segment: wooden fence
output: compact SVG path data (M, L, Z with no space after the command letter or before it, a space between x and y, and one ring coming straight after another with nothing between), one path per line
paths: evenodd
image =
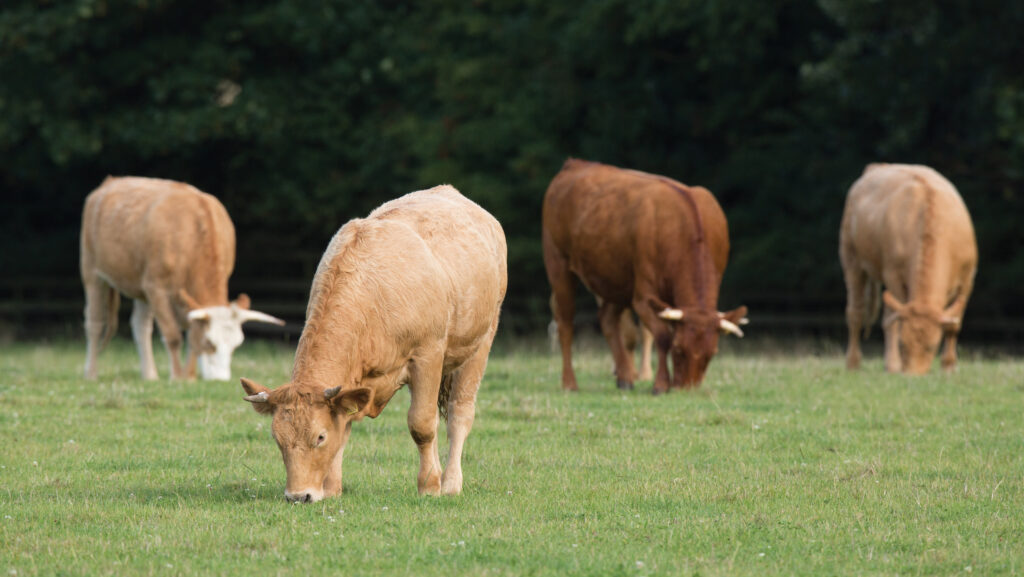
M84 300L81 283L77 278L20 277L0 279L0 341L51 336L81 337ZM846 340L843 297L778 294L763 294L727 298L729 303L741 302L750 308L750 335L821 337ZM295 279L257 278L232 278L230 295L245 292L252 297L254 308L287 320L288 326L253 325L250 331L256 335L298 335L301 331L309 289L309 279L303 276ZM969 307L964 326L964 339L987 343L1007 343L1024 346L1024 319L991 318L972 316ZM544 314L529 315L506 309L502 327L517 334L542 335L550 319ZM578 302L577 325L597 328L593 299L580 295ZM127 331L130 302L122 298L121 331Z

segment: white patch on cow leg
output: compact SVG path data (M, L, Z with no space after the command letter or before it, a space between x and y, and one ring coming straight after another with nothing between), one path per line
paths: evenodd
M649 330L641 323L639 324L642 335L642 352L641 367L639 377L640 380L649 381L653 379L653 373L651 367L651 359L654 337L650 330Z
M131 326L140 361L140 367L142 378L146 380L154 380L159 377L155 363L152 345L152 337L154 316L148 304L140 299L135 299L133 303L133 309L131 317Z

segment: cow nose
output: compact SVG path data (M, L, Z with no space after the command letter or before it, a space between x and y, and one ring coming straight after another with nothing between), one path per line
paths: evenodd
M291 493L286 491L285 496L288 501L294 503L308 503L312 502L312 493L308 491L297 493Z

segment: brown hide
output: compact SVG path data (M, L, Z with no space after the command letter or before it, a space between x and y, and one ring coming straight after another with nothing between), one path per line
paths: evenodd
M543 205L543 247L546 268L557 305L558 325L563 355L563 387L574 391L577 387L571 364L572 318L574 311L574 278L579 278L601 301L601 325L616 360L616 375L620 388L631 388L635 376L624 352L618 326L622 309L632 308L655 336L659 357L654 392L663 392L670 387L666 356L671 352L675 369L673 387L698 386L717 347L721 320L717 308L719 288L729 254L728 228L724 214L711 193L704 188L687 186L664 177L571 158L549 185ZM683 321L671 321L658 316L669 307L683 310ZM746 311L744 307L726 314L727 319L737 323Z
M840 231L840 256L848 292L847 317L849 331L848 368L858 368L861 358L859 339L875 321L882 301L887 305L884 320L887 370L920 374L928 372L941 340L946 338L942 365L951 370L956 364L955 344L963 314L972 289L977 263L977 249L972 222L962 199L952 184L933 169L921 165L871 164L852 186L848 194Z
M86 292L86 326L90 350L86 368L87 377L95 378L95 354L110 337L116 328L118 292L136 300L136 308L145 312L137 324L149 321L148 336L143 327L143 337L150 336L153 316L172 356L172 377L194 376L196 357L203 343L191 343L187 371L181 371L178 353L181 342L181 330L190 326L186 316L191 308L228 305L227 283L235 261L235 231L227 212L217 199L187 184L166 180L134 177L108 178L85 201L81 234L81 273Z
M496 329L507 283L505 238L496 219L448 185L409 194L380 206L365 219L351 220L337 233L324 254L313 280L305 326L297 348L291 382L272 391L245 379L242 384L258 412L273 414L273 431L284 458L287 473L286 498L295 501L315 501L341 492L341 464L350 422L365 415L376 417L399 388L409 384L412 401L408 419L410 431L420 451L421 463L418 485L421 493L458 493L462 487L461 447L472 424L475 398ZM449 460L442 479L437 451L436 434L439 407L448 414ZM354 391L366 391L353 401Z

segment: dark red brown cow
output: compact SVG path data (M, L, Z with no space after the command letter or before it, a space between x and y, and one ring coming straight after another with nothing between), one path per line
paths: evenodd
M719 289L729 253L728 225L720 207L707 188L687 186L666 177L570 158L550 184L543 204L543 246L546 270L553 289L563 361L563 389L578 390L571 362L575 276L602 301L599 311L602 330L613 352L618 388L631 389L637 375L625 350L619 328L622 310L632 308L655 337L659 355L653 393L667 392L670 384L667 357L670 350L675 370L672 388L698 387L712 358L717 352L720 331L743 336L737 325L745 323L746 306L722 314L717 309Z

